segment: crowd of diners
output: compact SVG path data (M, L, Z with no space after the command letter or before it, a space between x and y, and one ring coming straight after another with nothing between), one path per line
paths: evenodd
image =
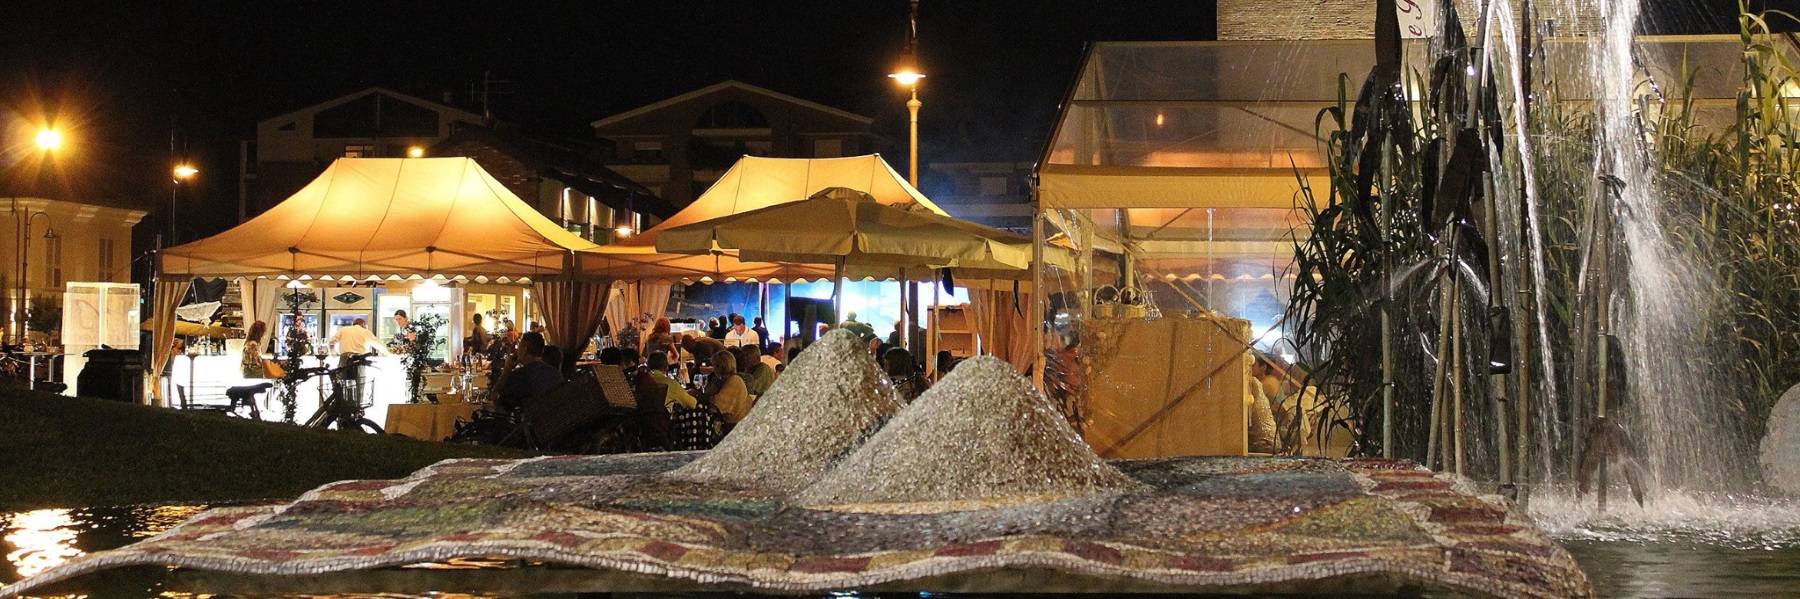
M733 429L803 350L797 337L778 342L772 340L762 318L731 314L713 318L694 331L674 332L669 318L648 319L626 323L615 332L617 341L598 349L596 368L617 368L632 389L637 434L646 448L695 449L708 447ZM509 344L511 354L491 356L494 404L501 409L519 409L527 403L544 397L576 373L556 369L562 351L546 343L540 332L525 332ZM872 357L890 379L896 392L910 402L931 385L912 352L901 346L900 326L884 338L850 312L844 321L824 328L846 328L865 340ZM496 341L467 340L467 346L476 347L502 345ZM954 364L941 359L940 370L945 372ZM478 322L472 330L483 331Z

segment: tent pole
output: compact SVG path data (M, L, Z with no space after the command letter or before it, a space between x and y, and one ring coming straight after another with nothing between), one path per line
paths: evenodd
M795 334L791 331L789 319L792 317L789 308L791 301L791 293L792 281L785 281L782 283L783 295L783 315L781 323L781 341L784 353L790 349L787 345L789 336ZM785 364L786 361L786 355L776 356L776 358Z
M907 273L905 267L900 267L898 271L898 281L900 305L899 319L901 326L900 347L906 347L910 336L911 321L909 311L910 304L907 292Z
M1033 358L1032 379L1037 383L1040 390L1045 388L1044 369L1045 364L1044 347L1044 318L1047 295L1044 285L1043 248L1044 240L1043 211L1034 190L1032 265L1033 297L1030 319Z
M845 265L845 259L842 255L835 258L834 266L833 287L832 295L833 305L833 319L842 322L843 314L842 308L843 300L841 296ZM836 323L831 323L835 326Z

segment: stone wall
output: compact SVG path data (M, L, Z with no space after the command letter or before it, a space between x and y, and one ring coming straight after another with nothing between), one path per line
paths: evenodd
M1218 0L1218 40L1300 40L1369 39L1373 37L1375 2L1371 0ZM1577 35L1599 29L1598 7L1591 2L1572 6L1545 4L1537 7L1538 21L1554 21L1557 35ZM1457 0L1457 9L1466 31L1471 36L1475 35L1479 4L1473 0Z

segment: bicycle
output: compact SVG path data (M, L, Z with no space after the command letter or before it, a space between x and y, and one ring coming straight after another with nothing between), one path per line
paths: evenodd
M307 380L320 377L328 377L319 384L320 406L302 425L307 428L326 429L383 434L383 428L367 417L365 411L370 404L363 401L362 385L357 376L359 369L370 365L368 354L345 355L336 367L323 366L291 369L281 380L278 389L294 389ZM325 391L329 382L330 392Z

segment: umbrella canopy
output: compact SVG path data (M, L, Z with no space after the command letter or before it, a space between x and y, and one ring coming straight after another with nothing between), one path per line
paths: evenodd
M751 261L930 268L952 266L976 268L1028 268L1030 260L1029 240L1023 236L906 205L882 204L864 192L842 188L829 188L801 201L785 203L663 230L656 242L657 251L668 253L703 254L724 250L737 250L740 258Z

